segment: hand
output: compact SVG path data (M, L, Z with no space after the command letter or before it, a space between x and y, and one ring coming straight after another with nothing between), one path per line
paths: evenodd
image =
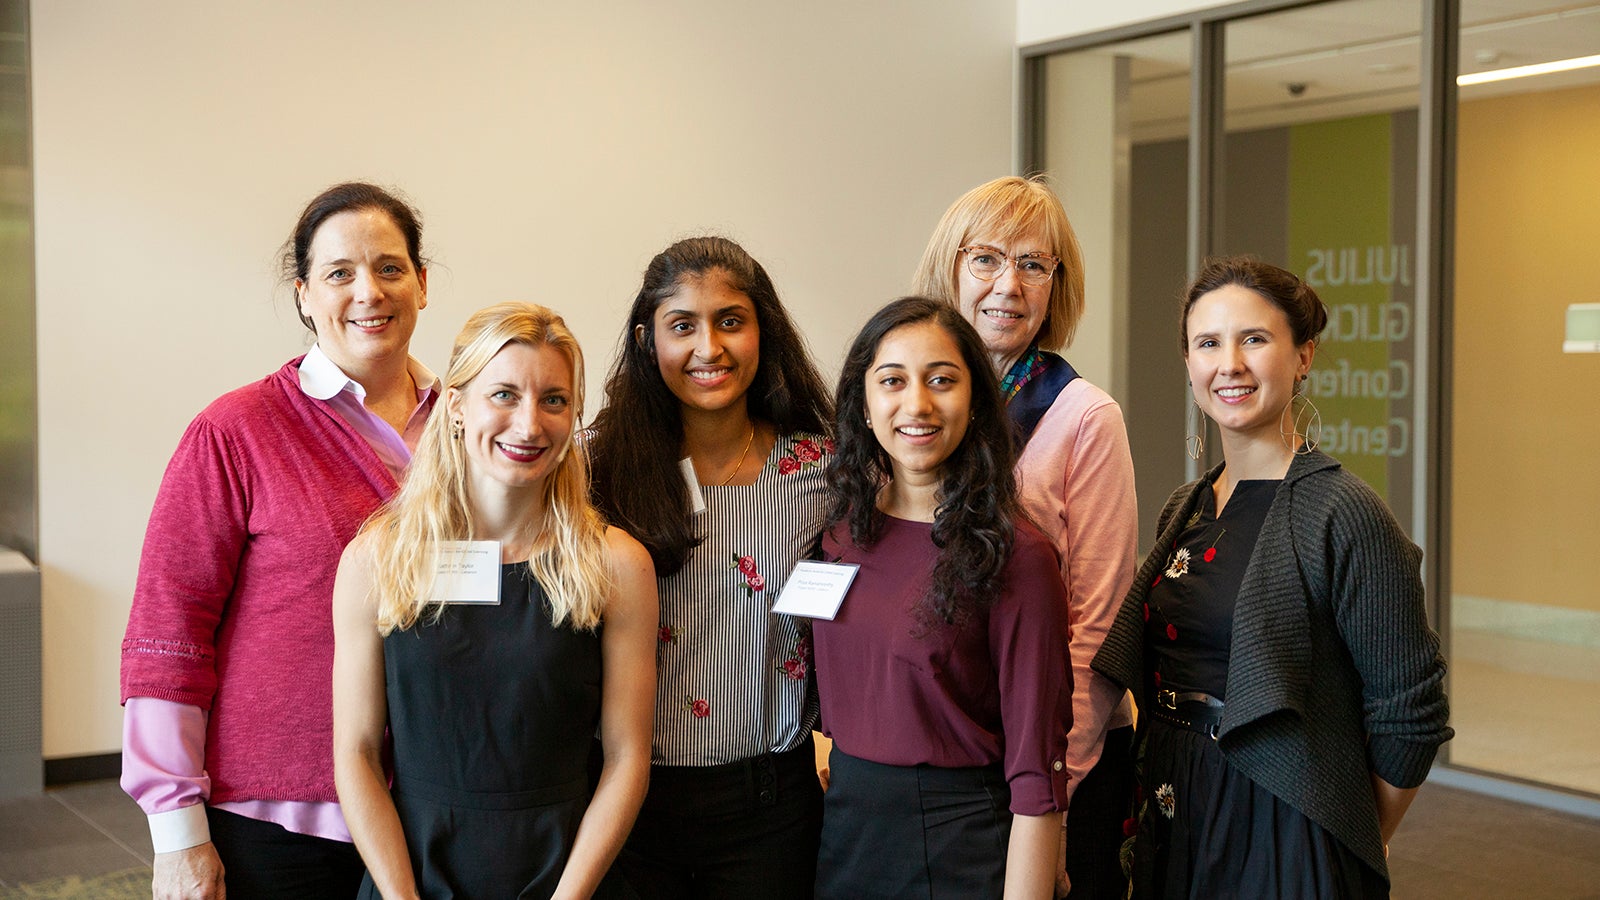
M828 790L831 780L831 767L825 766L818 770L817 775L821 788L824 793Z
M1055 877L1054 898L1066 898L1070 895L1071 887L1070 879L1065 869L1066 837L1066 829L1063 825L1058 847Z
M224 868L213 844L208 842L182 850L156 854L154 858L154 875L152 888L154 900L225 900Z

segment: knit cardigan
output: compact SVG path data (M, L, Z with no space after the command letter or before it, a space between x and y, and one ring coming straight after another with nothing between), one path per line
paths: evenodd
M121 697L155 697L208 710L205 761L213 802L253 800L336 801L332 765L331 673L333 652L331 594L339 557L365 518L396 490L396 482L366 440L329 404L306 395L298 384L298 357L265 379L221 396L193 421L168 464L147 530L122 656Z
M1428 626L1420 573L1421 550L1407 538L1380 497L1330 456L1315 451L1295 457L1268 511L1236 598L1223 714L1216 743L1231 766L1327 830L1379 874L1388 875L1369 772L1400 788L1416 787L1425 779L1439 745L1451 737L1438 635ZM1144 608L1149 588L1222 469L1221 465L1173 494L1160 515L1156 545L1140 570L1092 667L1131 690L1144 709L1155 691L1145 656Z

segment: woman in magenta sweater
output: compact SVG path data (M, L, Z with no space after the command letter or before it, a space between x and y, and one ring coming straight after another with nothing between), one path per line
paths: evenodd
M978 336L956 311L936 301L906 297L879 310L855 339L842 368L836 402L839 418L836 464L829 468L829 531L824 534L823 558L859 567L834 619L813 625L823 730L833 739L817 880L818 898L1049 898L1068 780L1063 766L1071 714L1072 674L1067 649L1067 610L1053 550L1016 504L1008 422Z
M1060 200L1042 180L1013 177L992 180L964 194L945 213L928 244L917 274L917 291L955 306L981 335L1021 445L1015 470L1019 502L1058 550L1070 621L1074 685L1072 726L1066 759L1070 807L1066 822L1063 882L1070 880L1072 898L1121 899L1127 890L1118 856L1132 783L1132 714L1126 691L1090 668L1134 572L1137 531L1133 465L1120 407L1106 392L1080 376L1055 350L1069 344L1084 310L1084 270L1077 241Z
M328 188L305 207L283 254L301 318L317 340L310 350L260 381L230 392L207 407L190 425L167 468L148 526L122 655L121 694L126 705L122 785L149 815L154 849L154 897L353 897L363 870L336 800L331 751L332 585L340 554L366 517L394 492L438 395L437 378L408 354L410 338L427 298L419 216L407 203L373 184L347 183Z

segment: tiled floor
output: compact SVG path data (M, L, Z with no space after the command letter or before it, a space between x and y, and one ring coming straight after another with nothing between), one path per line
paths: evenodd
M148 871L153 852L145 817L113 780L80 784L54 789L36 797L0 801L0 900L27 897L79 897L100 899L109 896L109 876L137 869ZM79 891L27 891L24 886L54 883L55 888L66 875L91 881Z
M1600 822L1535 808L1438 785L1425 786L1391 847L1394 896L1400 900L1470 900L1562 898L1566 900L1600 899ZM113 781L81 784L52 790L39 797L0 802L0 900L27 897L104 899L138 876L118 874L149 867L152 852L143 816ZM40 882L50 882L51 892L34 887ZM62 883L63 876L77 876L79 881Z

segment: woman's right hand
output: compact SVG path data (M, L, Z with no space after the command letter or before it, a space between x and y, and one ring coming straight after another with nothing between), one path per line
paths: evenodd
M154 854L153 900L225 900L226 894L223 865L213 843L208 842L182 850Z

